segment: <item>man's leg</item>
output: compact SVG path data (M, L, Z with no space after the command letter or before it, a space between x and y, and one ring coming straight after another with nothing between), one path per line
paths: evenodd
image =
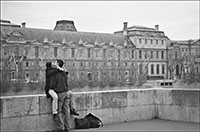
M70 100L69 105L71 109L75 109L75 104L72 91L68 91L69 97L70 98L69 102Z
M65 130L68 131L70 130L70 124L69 126L70 122L70 96L68 92L66 92L66 95L64 101L63 107L64 121Z
M69 103L70 111L71 114L79 116L79 113L76 112L75 103L73 96L73 95L72 91L68 91L68 93L70 98L69 102L70 101Z
M66 94L64 91L63 93L59 93L57 94L58 96L58 114L55 114L54 117L54 121L56 126L56 130L64 130L65 129L64 126L63 118L62 111L65 99Z
M51 96L53 100L52 101L52 112L53 114L57 114L58 104L58 97L56 93L54 92L55 91L51 89L50 88L49 93Z

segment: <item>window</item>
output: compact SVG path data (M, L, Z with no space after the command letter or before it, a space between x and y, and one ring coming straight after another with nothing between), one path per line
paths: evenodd
M88 58L90 58L90 53L91 49L88 49Z
M37 45L35 48L35 57L38 57L39 55L39 47Z
M57 57L57 49L59 48L55 47L54 48L54 57Z
M153 51L151 51L151 59L153 59Z
M161 51L161 59L164 59L164 51Z
M177 59L177 51L175 51L175 59Z
M39 77L39 73L36 73L36 77L38 78Z
M106 49L103 49L103 57L106 58ZM120 52L119 50L118 52Z
M29 73L26 73L25 76L27 78L29 78Z
M4 56L8 55L7 54L7 47L5 47L4 50Z
M91 82L92 80L92 75L89 71L88 76L88 81Z
M162 74L165 74L165 66L166 65L162 64Z
M145 51L145 59L147 59L147 51Z
M154 74L154 66L155 65L151 64L151 74Z
M139 44L141 44L142 43L140 38L139 40Z
M132 50L132 59L134 59L134 50Z
M159 59L159 51L156 51L156 58Z
M29 62L26 62L26 67L29 67Z
M96 51L96 57L98 57L98 51Z
M81 77L82 79L84 75L84 74L82 71L80 75Z
M153 44L153 40L151 38L151 44Z
M159 64L157 64L157 74L159 74Z
M164 41L162 39L161 42L162 46L164 43Z
M156 44L158 44L158 40L156 40Z
M139 59L143 58L142 57L142 52L143 51L139 50Z
M80 67L84 66L83 65L83 62L80 62Z
M11 73L11 80L14 80L15 78L15 72L13 70Z
M71 56L74 57L75 57L75 49L73 47L71 50Z
M132 76L134 76L134 71L132 71Z
M145 39L145 44L147 44L147 39Z
M128 64L126 63L128 62L125 62L125 66L126 68Z

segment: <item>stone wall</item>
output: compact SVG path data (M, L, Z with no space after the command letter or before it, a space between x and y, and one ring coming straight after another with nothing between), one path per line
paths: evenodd
M163 119L184 121L195 122L200 122L199 117L200 113L199 96L200 90L182 90L168 89L154 88L152 89L134 89L105 91L85 92L80 92L74 93L74 97L77 109L80 114L80 117L84 117L87 113L91 112L97 116L102 120L104 124L111 124L121 122L125 122L139 120L143 120L155 118L159 118ZM54 125L51 112L51 100L46 98L46 96L42 94L38 95L20 96L1 97L1 130L4 131L25 131L29 130L38 131L43 131L50 130L54 129ZM74 128L74 118L75 117L71 116L71 127Z

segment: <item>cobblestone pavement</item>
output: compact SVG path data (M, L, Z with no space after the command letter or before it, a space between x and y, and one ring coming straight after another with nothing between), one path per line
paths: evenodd
M163 120L157 119L153 119L151 120L137 121L131 122L114 124L108 125L104 125L104 126L100 128L90 129L75 129L70 131L73 132L80 132L91 131L95 132L102 131L100 132L114 131L112 132L118 131L122 132L127 131L131 131L135 132L139 131L142 132L146 132L150 131L151 132L155 132L174 131L185 132L183 131L192 132L199 132L200 130L200 124L198 123L185 122L173 121Z

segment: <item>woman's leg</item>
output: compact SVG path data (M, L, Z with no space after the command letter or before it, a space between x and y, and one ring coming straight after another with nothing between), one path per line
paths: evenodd
M50 89L49 92L49 93L51 96L53 100L52 101L52 112L53 114L57 114L58 104L58 97L54 90Z

